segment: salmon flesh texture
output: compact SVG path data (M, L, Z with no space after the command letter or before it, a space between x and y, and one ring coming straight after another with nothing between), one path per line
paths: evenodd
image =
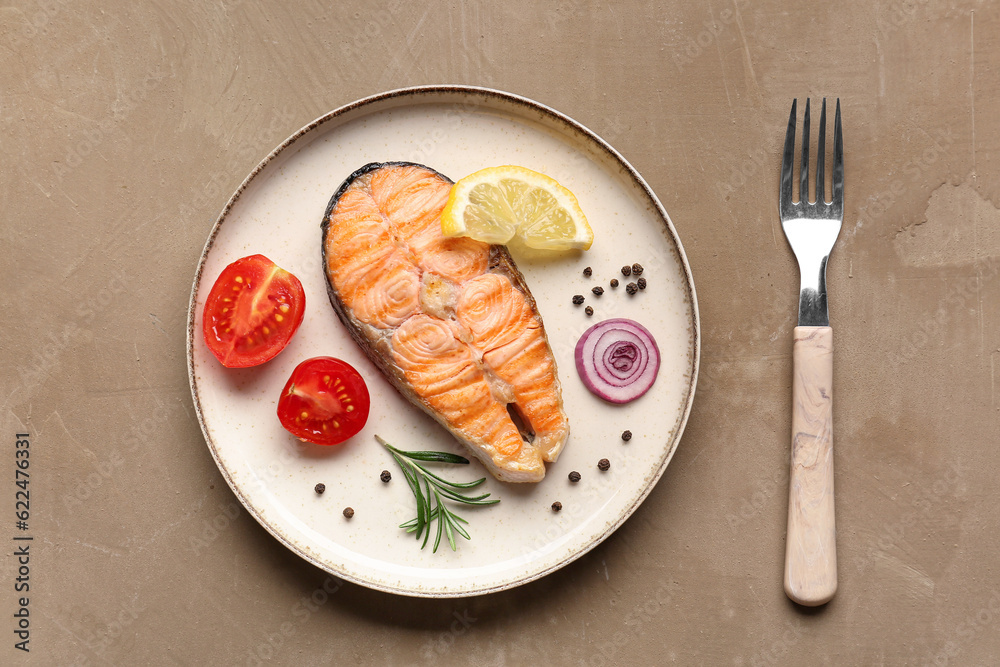
M486 244L467 238L444 238L440 218L453 182L430 168L410 163L371 163L351 175L333 196L323 222L323 258L332 305L352 336L397 389L445 427L502 482L538 482L545 476L545 462L555 462L570 433L556 366L535 301L506 248Z

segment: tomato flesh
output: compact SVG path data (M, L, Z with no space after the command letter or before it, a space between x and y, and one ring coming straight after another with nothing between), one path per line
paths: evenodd
M299 280L292 274L282 269L262 255L254 255L237 260L225 268L213 286L206 300L203 322L205 342L215 357L226 367L239 368L260 365L276 356L290 341L303 319L305 304L305 293Z
M348 363L332 357L315 357L302 362L294 370L283 390L278 402L277 413L280 421L284 428L300 439L320 445L337 445L360 432L367 421L370 409L370 396L363 377Z

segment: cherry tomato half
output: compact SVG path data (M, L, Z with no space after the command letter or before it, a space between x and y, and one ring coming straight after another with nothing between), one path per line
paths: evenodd
M277 414L284 428L300 439L322 445L333 445L341 443L360 432L367 421L370 408L370 397L364 379L353 367L341 360L330 357L315 357L302 362L294 370L284 388L278 403Z
M254 255L237 260L225 268L213 286L206 301L203 323L205 341L212 352L225 367L240 368L259 365L273 358L287 345L302 322L305 305L305 293L299 280L262 255Z

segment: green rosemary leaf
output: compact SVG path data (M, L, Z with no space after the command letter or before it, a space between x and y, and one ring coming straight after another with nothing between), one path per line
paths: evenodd
M442 530L445 523L447 523L447 510L444 510L443 514L439 515L438 520L437 532L433 548L431 553L436 553L440 543L442 535ZM436 491L434 493L439 508L443 508L442 500Z
M418 540L425 525L423 508L424 504L423 495L420 490L420 485L413 471L397 456L394 453L393 456L397 461L400 466L409 486L415 497L417 502L417 514L416 523L412 530L408 530L408 532L416 532L416 538Z
M480 478L480 479L470 482L462 484L451 484L457 488L462 488L469 489L474 488L480 485L486 481L485 477Z
M424 481L426 485L426 495L424 498L424 504L426 531L424 534L424 539L420 549L422 549L426 546L431 532L430 526L431 522L431 518L430 497L431 493L430 484L425 477Z
M416 481L413 473L408 468L408 467L399 456L392 452L392 456L400 467L411 490L415 495L417 494Z
M457 551L453 528L452 527L453 523L449 517L447 521L443 522L445 525L445 529L448 541L453 551ZM442 523L440 520L438 524Z
M452 525L455 531L456 532L463 537L468 540L472 539L471 538L467 531L457 522L453 522ZM464 523L468 523L456 515L455 515L453 518Z
M490 501L484 500L490 496L489 493L474 497L470 497L458 494L445 488L438 487L441 493L450 499L468 505L488 505L495 504L500 501L495 499Z
M454 483L444 479L430 471L425 467L418 463L411 464L418 468L427 476L446 486L458 489L473 488L483 482L485 478L471 483Z
M432 452L422 451L418 452L409 451L401 453L408 458L415 460L467 465L471 462L464 457L446 452Z

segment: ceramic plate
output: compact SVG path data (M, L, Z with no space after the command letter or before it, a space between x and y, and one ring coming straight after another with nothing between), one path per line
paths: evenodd
M613 533L649 494L675 452L693 400L699 357L699 320L692 278L681 244L666 212L642 178L612 147L575 121L538 103L511 94L480 88L437 86L398 90L370 97L331 112L296 133L263 160L233 195L214 226L198 265L189 310L188 359L193 399L207 443L225 479L250 513L283 544L310 562L345 579L380 590L423 597L454 597L498 591L534 580L578 558ZM394 461L373 439L376 433L401 449L462 452L461 446L436 423L400 396L355 345L330 306L321 260L321 220L330 197L349 174L368 162L407 161L425 164L454 179L488 166L516 164L549 174L576 194L596 234L591 250L544 260L514 256L535 298L556 357L572 434L561 456L539 484L511 485L490 478L483 487L502 501L497 506L459 509L470 522L471 542L460 538L455 552L444 543L435 554L397 526L415 516L415 501ZM208 351L202 335L203 301L226 264L258 252L301 278L308 304L300 330L282 354L259 368L225 370ZM372 395L371 417L363 431L342 446L324 447L301 443L283 430L276 416L276 401L293 368L304 359L322 354L342 358L360 370ZM596 321L624 316L643 323L657 339L663 361L653 388L642 398L624 406L607 404L585 390L574 365L574 347L581 334ZM620 266L640 262L649 288L629 297ZM472 465L446 473L467 481L488 474L474 459ZM574 294L585 294L596 312L591 318L571 302ZM597 462L608 457L612 468L600 473ZM390 484L379 481L383 469L393 472ZM598 299L589 290L598 283L606 289ZM573 469L583 476L578 484L567 481ZM627 444L619 436L627 428L635 435ZM349 521L341 512L348 505L356 511ZM327 486L323 496L313 490L320 481ZM594 269L590 280L581 274L586 265ZM617 276L622 285L612 290L608 282ZM563 503L561 513L551 510L554 500Z

